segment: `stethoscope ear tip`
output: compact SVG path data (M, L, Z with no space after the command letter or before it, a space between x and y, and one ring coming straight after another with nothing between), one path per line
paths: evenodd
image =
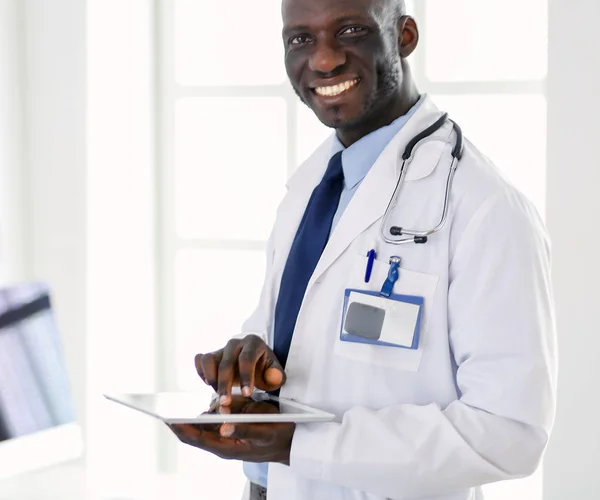
M390 229L390 233L391 235L397 237L402 236L406 233L403 232L403 228L396 226L392 226ZM424 244L428 242L428 237L426 236L414 236L412 240L415 244ZM410 242L410 237L403 241Z

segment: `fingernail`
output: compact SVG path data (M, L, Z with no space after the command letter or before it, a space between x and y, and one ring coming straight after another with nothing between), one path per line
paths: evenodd
M252 392L248 386L244 386L242 389L242 394L246 397L250 397L252 393Z
M223 424L221 427L220 431L221 435L225 437L229 437L233 435L235 428L233 425L229 424Z
M227 404L229 400L228 396L222 395L219 400L220 404Z

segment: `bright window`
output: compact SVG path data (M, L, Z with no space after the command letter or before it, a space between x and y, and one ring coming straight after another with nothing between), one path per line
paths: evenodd
M426 76L433 82L459 82L474 81L478 82L540 80L546 78L547 64L547 0L529 0L525 2L518 0L488 0L484 2L480 0L425 0L423 8L425 15L421 18L426 26L424 39Z
M286 112L286 101L279 97L199 97L179 100L176 107L175 140L175 192L177 235L188 240L194 238L263 241L267 239L274 220L274 212L285 188L287 155Z
M230 0L226 2L189 0L174 0L174 40L175 74L177 83L181 85L216 86L239 86L274 85L283 83L286 79L285 69L281 63L283 56L283 46L281 42L281 31L280 0L245 1L241 0Z

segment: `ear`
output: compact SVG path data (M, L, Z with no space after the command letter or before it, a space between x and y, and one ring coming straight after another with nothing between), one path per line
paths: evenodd
M418 45L419 39L419 33L417 25L414 19L409 16L402 16L398 22L398 45L399 53L402 58L406 58L412 54Z

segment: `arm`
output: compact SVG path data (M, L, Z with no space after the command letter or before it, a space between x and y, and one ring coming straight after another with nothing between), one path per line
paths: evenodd
M457 367L457 382L460 398L445 408L436 406L399 405L376 411L358 407L346 412L341 422L298 427L293 438L290 463L293 470L304 476L394 499L446 494L478 485L530 475L536 469L546 445L554 416L556 367L555 338L548 248L543 228L534 210L516 193L501 193L483 204L472 219L453 252L449 270L448 308L449 312L449 338Z

